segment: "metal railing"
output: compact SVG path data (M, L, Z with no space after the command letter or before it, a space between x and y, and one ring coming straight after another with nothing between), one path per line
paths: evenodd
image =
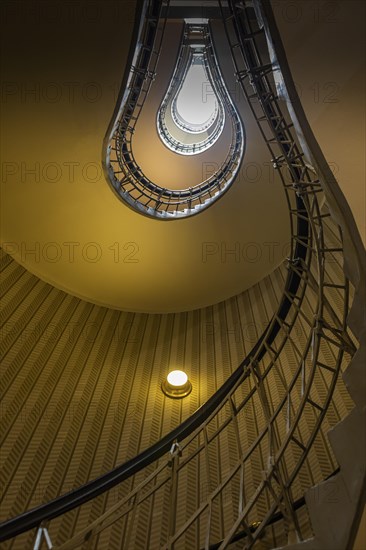
M299 473L304 465L311 469L310 453L314 452L313 445L328 409L345 353L353 354L354 346L346 331L345 318L348 308L348 284L338 281L337 292L341 292L344 305L341 317L326 298L325 291L333 288L328 281L327 265L320 276L314 278L313 271L319 269L319 258L332 253L335 262L341 242L329 221L329 213L318 210L318 188L311 187L303 197L305 207L303 217L311 214L310 229L316 219L324 234L330 232L331 241L328 245L323 238L299 236L295 249L299 256L289 262L289 272L283 300L267 331L250 356L210 404L199 412L187 431L187 424L161 442L159 454L142 457L135 457L123 478L115 471L103 480L94 496L109 489L140 469L163 457L153 470L123 498L88 526L59 547L64 550L78 547L88 541L90 545L106 529L118 521L123 521L122 548L132 548L137 519L151 499L169 498L169 521L166 530L162 530L159 548L187 547L186 537L193 528L198 535L198 543L206 549L222 535L219 548L226 548L243 531L250 547L261 537L279 513L283 519L285 533L295 533L299 539L304 538L298 518L297 500L303 496L297 482ZM196 469L208 478L209 494L199 496L199 503L192 514L178 518L178 504L186 493L185 479L190 469ZM209 480L211 453L229 440L233 467L215 480ZM223 515L218 533L216 517L228 493L235 504L236 517L229 513L230 521ZM243 431L244 419L251 416L254 403L257 426L248 441ZM296 368L281 371L281 355L285 349L290 350L296 360ZM61 513L57 501L44 507L43 522ZM26 528L28 518L26 514L8 526L8 533ZM75 492L63 498L69 510L82 502ZM252 469L257 461L263 465L260 482L252 483ZM274 377L279 377L283 388L281 394L273 396L270 391ZM326 393L318 394L319 370L327 375ZM331 352L334 361L325 363L322 355ZM311 429L303 417L307 415L312 417ZM89 484L88 501L93 495L93 484ZM149 528L155 527L159 517L154 517ZM261 505L262 515L258 511L258 501ZM146 537L151 536L146 525ZM162 513L157 506L155 515Z
M244 153L244 134L240 118L228 94L215 59L215 54L212 44L208 45L206 52L212 74L220 91L220 96L225 98L226 112L231 121L231 143L225 159L220 167L208 178L197 185L179 190L163 188L148 178L142 171L134 157L132 143L137 121L139 117L152 83L160 53L166 23L166 19L162 20L158 15L170 5L168 0L155 1L146 0L147 8L143 17L145 22L138 41L140 54L135 56L130 75L127 81L125 95L120 99L121 107L105 140L106 154L105 166L107 178L120 198L131 207L142 214L163 220L168 220L190 216L213 204L232 184L238 172ZM181 151L181 145L171 139L171 148ZM223 121L218 118L218 131ZM199 144L196 149L201 152Z
M192 25L186 23L184 28L182 44L171 83L158 111L157 120L158 132L164 144L172 150L187 155L198 154L210 148L218 139L222 133L225 122L225 111L224 104L228 109L231 103L226 88L223 84L222 77L218 68L218 64L213 49L208 24L193 27L199 31L200 43L201 55L205 70L207 81L215 88L214 82L218 83L217 105L213 114L206 123L194 129L182 120L177 109L177 101L194 58L194 53L188 39ZM179 139L174 137L174 128L169 128L167 122L167 113L171 114L171 118L177 128L189 134L193 132L195 141L186 143ZM243 139L242 135L233 134L239 139ZM215 77L211 78L214 72Z
M2 525L0 540L4 540L45 523L107 491L136 475L135 482L118 501L92 522L58 547L67 550L81 546L97 547L100 535L118 522L121 548L134 548L139 522L144 524L144 533L138 535L148 544L155 537L151 548L225 548L245 536L247 548L251 548L264 536L270 548L303 540L312 534L303 499L306 489L328 477L338 467L321 428L332 405L340 374L348 365L357 348L347 326L347 319L351 306L351 286L343 270L344 251L342 230L331 214L322 182L301 147L285 104L276 93L274 71L281 72L270 61L265 39L265 30L252 4L229 0L228 5L221 6L224 24L238 78L280 176L287 199L291 224L291 249L282 300L270 324L250 354L213 397L190 418L152 447L126 464L74 491ZM185 505L189 475L205 481L206 490L196 483L191 506ZM226 470L212 469L212 461L219 456L225 456ZM315 468L320 446L325 452L322 468ZM150 507L149 521L144 517L147 503L161 503ZM164 519L163 509L168 510L168 518Z

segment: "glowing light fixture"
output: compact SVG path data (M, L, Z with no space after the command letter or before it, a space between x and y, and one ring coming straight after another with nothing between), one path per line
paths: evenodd
M174 370L169 373L166 379L162 383L161 387L165 395L172 398L181 398L185 397L191 393L192 389L192 385L188 378L187 374L180 370Z

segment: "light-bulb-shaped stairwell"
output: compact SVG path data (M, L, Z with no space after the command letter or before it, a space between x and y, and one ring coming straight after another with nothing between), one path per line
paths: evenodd
M365 478L365 359L365 253L349 207L315 139L299 101L270 5L266 0L218 0L219 14L232 54L233 68L268 149L269 157L281 179L288 204L291 229L291 250L286 264L240 298L243 308L235 314L232 301L216 306L213 318L208 310L177 315L174 320L167 316L135 317L83 304L45 285L40 285L41 303L31 297L37 281L4 257L8 273L5 283L9 290L5 319L20 316L24 323L31 321L33 303L46 326L56 314L65 330L77 310L86 324L89 317L106 332L91 343L78 338L57 347L66 332L52 334L36 351L30 338L20 342L17 322L6 338L9 365L6 373L9 393L6 440L5 486L11 487L12 478L24 479L24 489L37 486L44 466L57 484L52 495L50 488L42 505L2 524L1 536L6 548L32 546L37 528L46 528L55 546L64 550L99 548L153 549L298 548L344 550L351 548L361 504ZM170 402L159 390L160 366L169 364L172 357L182 367L189 355L198 370L191 377L194 390L183 403ZM46 411L52 392L58 399L53 418L58 431L30 415L23 427L15 413L17 407L39 375L44 388L28 400ZM148 0L141 2L137 28L148 28L152 19L156 29L164 28L168 2ZM122 348L112 339L122 317L123 351L129 359L122 384L115 365ZM114 387L126 403L132 399L133 418L127 418L128 405L123 410L123 421L111 417ZM197 341L197 315L220 327L219 334L213 329L211 341ZM243 320L254 307L255 342L243 348ZM80 404L68 430L64 423L70 392L74 392ZM29 507L30 500L18 494L13 504L12 517ZM239 322L240 336L227 330L232 315ZM31 455L31 465L19 466L24 448ZM74 485L69 494L62 494L67 475ZM132 371L140 373L137 393L133 391ZM123 150L125 133L123 127L115 145ZM41 370L53 355L53 373ZM130 93L129 84L129 69L124 83ZM83 368L77 366L75 348Z

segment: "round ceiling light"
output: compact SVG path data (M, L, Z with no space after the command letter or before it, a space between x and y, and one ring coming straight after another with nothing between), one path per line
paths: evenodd
M161 383L162 390L166 396L173 398L181 398L185 397L191 393L192 389L192 385L188 378L187 374L185 372L178 370L174 370L169 373L166 379Z

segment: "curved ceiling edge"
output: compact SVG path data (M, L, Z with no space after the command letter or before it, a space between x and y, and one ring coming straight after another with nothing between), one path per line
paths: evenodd
M118 307L87 296L79 292L72 290L49 277L42 272L29 265L29 263L22 261L19 253L13 253L3 248L3 243L0 243L0 253L7 255L28 272L36 277L41 281L51 286L64 293L86 302L90 303L97 306L112 310L121 311L128 313L144 314L149 315L159 315L185 313L191 311L196 311L215 306L233 298L240 296L251 288L258 284L266 278L282 268L284 261L279 262L269 271L265 273L261 279L256 281L251 285L236 293L227 295L212 303L204 304L198 307L191 307L184 309L165 308L161 311L138 308L130 308Z

